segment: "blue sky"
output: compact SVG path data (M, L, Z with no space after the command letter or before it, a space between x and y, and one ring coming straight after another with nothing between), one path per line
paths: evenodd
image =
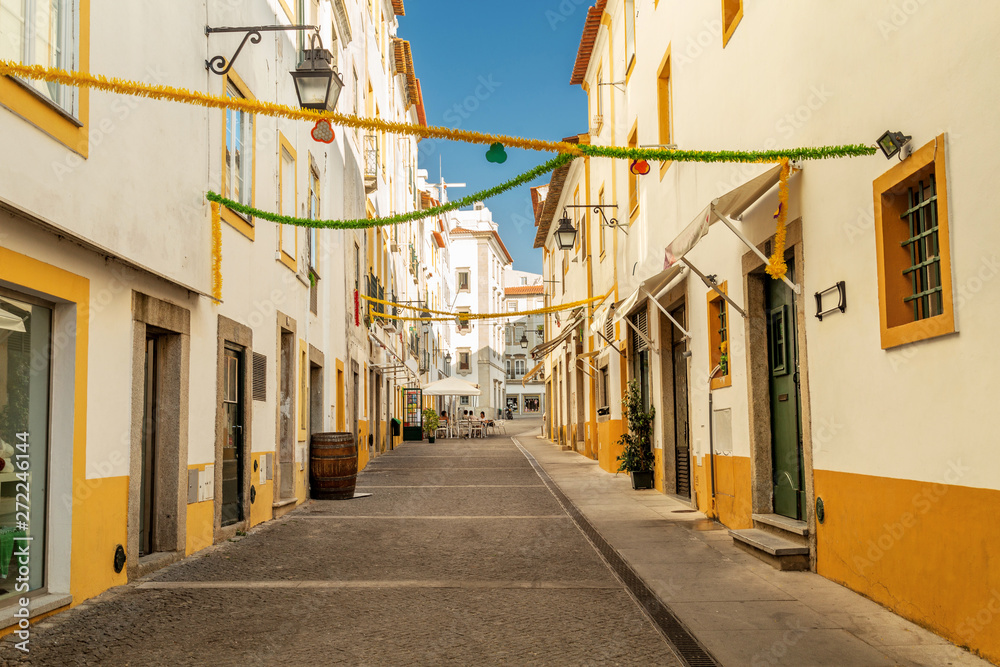
M553 140L588 131L586 97L580 86L571 86L569 82L590 0L507 0L501 3L478 0L411 0L405 4L406 16L400 18L400 37L411 42L416 73L421 82L428 124L518 136ZM450 190L450 198L456 199L501 183L550 159L553 154L507 149L508 159L502 166L485 160L486 146L425 139L421 142L420 167L428 169L430 181L438 180L440 158L446 183L468 183L468 188ZM517 269L541 273L541 251L533 249L534 232L528 184L487 201ZM548 174L530 185L548 183Z

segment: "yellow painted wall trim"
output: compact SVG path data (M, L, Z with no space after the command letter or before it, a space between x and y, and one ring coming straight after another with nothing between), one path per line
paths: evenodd
M814 471L815 494L825 502L825 522L817 525L817 573L853 589L909 619L995 662L1000 663L1000 571L996 559L1000 549L1000 523L996 518L996 509L1000 504L1000 490L974 488L958 485L966 469L960 461L942 462L940 483L925 482L821 470Z
M278 147L277 152L278 170L279 211L284 215L285 202L283 201L284 193L284 159L282 154L283 150L292 158L294 187L292 204L293 216L298 212L298 201L297 154L294 148L279 129L278 134ZM299 252L298 241L298 227L279 224L278 229L279 233L278 240L278 261L291 270L297 272L298 270L297 260ZM288 232L294 235L294 256L287 253L284 249L284 235Z

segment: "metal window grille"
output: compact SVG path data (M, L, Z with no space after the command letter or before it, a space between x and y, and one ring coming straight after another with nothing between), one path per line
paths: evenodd
M912 303L915 321L940 315L943 311L938 228L937 197L935 176L931 172L927 182L919 180L916 186L908 188L908 209L900 216L909 226L909 238L901 243L902 248L909 248L911 266L903 271L903 275L911 277L912 295L904 298L905 303Z
M252 356L252 398L256 401L267 401L267 396L266 388L267 358L265 355L254 352Z
M318 314L318 279L313 276L310 286L310 312L313 314Z
M614 324L611 317L609 316L606 321L605 326L605 337L610 341L614 341Z

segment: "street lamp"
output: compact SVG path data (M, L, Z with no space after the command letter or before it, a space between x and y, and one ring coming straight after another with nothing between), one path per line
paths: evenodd
M444 362L449 366L452 360L452 355L448 352L447 352L444 357Z
M524 333L523 333L521 338L519 342L522 349L527 349L529 345L529 342L527 337L526 332Z
M569 250L574 248L577 231L572 224L565 209L564 214L559 223L559 225L554 234L557 246L561 250Z
M311 48L304 50L303 59L295 71L291 72L301 108L322 111L335 108L343 87L343 81L332 65L333 57L330 51L323 48L318 32L311 36Z

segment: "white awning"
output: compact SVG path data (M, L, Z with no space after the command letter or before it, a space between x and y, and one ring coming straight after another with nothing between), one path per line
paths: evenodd
M565 325L563 331L553 339L544 342L533 348L530 352L530 356L536 360L543 356L563 342L573 333L583 320L583 317L578 316Z
M780 165L769 170L713 201L666 247L664 266L666 268L674 265L707 234L710 226L719 219L713 212L725 217L738 217L773 186L778 182L781 169Z
M545 361L541 361L534 366L527 374L523 376L521 381L522 387L525 387L527 382L543 369Z
M770 261L745 236L734 222L752 205L780 181L781 166L777 165L722 196L715 199L683 230L674 239L665 249L664 269L676 265L708 232L711 225L718 221L722 222L753 252L766 263ZM801 293L800 287L784 277L783 280L797 295ZM684 261L700 276L704 276L689 261ZM734 306L731 300L722 295ZM740 308L741 314L745 315Z
M608 318L614 305L613 300L607 300L595 310L590 327L590 332L596 336L603 332Z

